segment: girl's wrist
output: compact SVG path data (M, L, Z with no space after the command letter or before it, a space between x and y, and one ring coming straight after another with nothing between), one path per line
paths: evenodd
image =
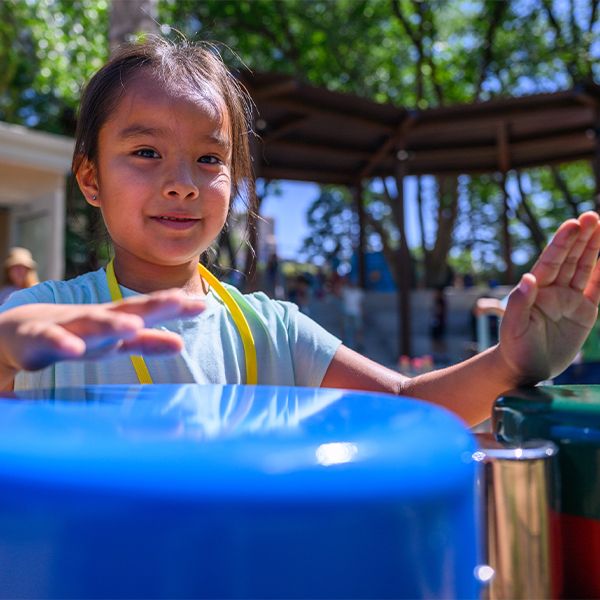
M493 372L497 375L502 382L505 390L511 389L523 386L529 386L537 384L539 379L525 374L507 357L500 342L490 349L490 358L492 365Z

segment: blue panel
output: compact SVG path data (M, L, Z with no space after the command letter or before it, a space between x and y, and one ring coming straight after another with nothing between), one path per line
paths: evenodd
M54 597L369 598L473 598L479 594L473 574L477 561L474 490L473 438L452 414L427 403L384 395L322 389L231 386L157 385L149 386L102 386L16 394L0 402L0 594L4 597Z

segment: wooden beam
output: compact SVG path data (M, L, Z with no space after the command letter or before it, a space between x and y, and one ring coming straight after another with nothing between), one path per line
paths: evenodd
M370 153L363 150L357 150L344 146L335 146L324 143L316 142L312 143L308 142L301 142L290 140L280 140L270 144L269 152L273 152L276 156L282 151L293 151L301 153L305 156L310 156L319 153L319 156L331 155L331 159L341 158L356 161L362 161L370 158Z
M291 93L298 89L298 82L291 78L287 80L267 85L257 87L252 89L252 97L256 100L263 100Z
M339 184L348 186L353 184L355 180L355 174L344 172L334 172L330 170L324 171L319 171L312 169L277 167L269 166L265 164L261 171L264 177L273 180L279 180L283 179L321 183Z
M289 133L294 131L310 120L309 116L306 115L301 117L291 119L284 123L270 130L264 135L260 136L265 144L269 144L284 136Z
M325 118L334 122L342 120L347 128L355 126L360 127L381 133L388 133L393 130L393 127L366 117L362 117L352 113L346 113L340 110L330 110L325 108L321 108L314 104L310 104L304 103L300 100L291 100L286 98L280 99L275 98L271 102L272 106L279 109L284 109L297 114Z
M390 153L397 146L400 139L404 138L409 130L416 121L418 117L415 113L409 113L407 117L406 114L394 133L393 132L375 153L371 155L366 164L361 171L359 175L359 179L364 179L370 176L373 171Z
M576 91L574 95L575 99L579 102L584 105L592 108L597 109L599 104L597 99L593 96L586 92L580 91Z
M451 149L457 146L474 148L493 145L496 141L498 119L490 120L461 120L445 123L434 123L427 121L427 113L422 113L422 119L411 132L407 144L409 150L420 151L439 149ZM502 121L509 125L511 142L549 139L585 130L593 125L593 112L587 106L573 105L566 110L541 110L534 114L521 116L511 115Z
M583 159L592 159L594 152L594 140L583 132L572 133L556 138L543 141L539 140L516 142L512 141L510 145L510 168L524 168ZM487 146L478 149L458 147L454 150L411 151L411 159L409 167L409 174L476 173L497 171L499 167L498 150L492 146ZM377 172L379 175L382 169L390 173L393 169L393 161L389 157Z

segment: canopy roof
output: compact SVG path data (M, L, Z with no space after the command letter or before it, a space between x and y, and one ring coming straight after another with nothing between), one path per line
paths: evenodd
M407 160L405 174L460 174L490 172L552 164L593 157L596 150L596 132L599 126L600 86L588 85L561 92L542 94L417 111L413 111L311 86L285 75L256 73L243 79L257 106L256 129L262 138L257 151L256 175L270 179L286 179L351 185L366 177L394 175L398 159Z

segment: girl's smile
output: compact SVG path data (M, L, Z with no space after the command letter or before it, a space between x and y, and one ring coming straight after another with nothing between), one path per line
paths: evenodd
M163 226L176 230L187 230L196 225L199 219L191 217L160 215L162 216L149 217Z
M196 269L200 253L205 251L219 234L225 223L229 208L231 184L230 166L231 162L230 119L223 104L219 99L192 97L168 89L156 78L143 72L128 82L111 116L100 129L96 165L87 160L78 172L78 179L88 202L100 208L115 249L115 270L121 284L139 291L175 286L198 290L201 283Z

